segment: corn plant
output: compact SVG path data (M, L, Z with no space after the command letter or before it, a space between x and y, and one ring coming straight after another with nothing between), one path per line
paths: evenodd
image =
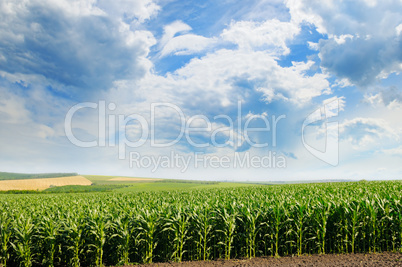
M8 218L6 213L4 212L3 212L0 218L0 247L0 255L1 265L5 267L7 266L7 262L10 256L9 252L10 246L10 240L12 233L12 222L11 218Z
M54 267L54 260L55 254L57 247L57 236L59 235L60 225L56 218L50 217L45 216L41 218L38 228L37 238L41 239L43 243L42 246L43 250L44 258L42 263L46 266Z
M95 254L95 262L96 266L103 266L103 259L104 247L106 240L106 232L110 226L110 221L105 218L99 211L95 210L94 214L92 216L89 220L88 225L88 230L91 241L87 246L94 250Z
M350 240L351 253L355 253L356 243L357 238L359 234L359 231L361 227L360 220L360 213L361 215L360 208L360 203L350 202L346 208L345 211L347 214L347 224L346 229L348 229L349 230Z
M279 257L279 249L280 245L281 231L283 234L283 228L285 221L286 215L286 211L284 207L284 201L279 200L271 203L270 207L266 213L265 218L263 223L262 221L262 228L263 226L265 231L264 234L264 238L269 240L270 245L271 256Z
M141 210L137 219L139 225L137 226L138 236L139 243L144 247L144 252L142 255L142 259L144 263L152 263L154 255L153 253L157 245L156 235L158 226L158 214L154 211L145 210Z
M316 233L316 237L318 248L318 253L323 254L325 254L326 239L327 227L328 219L330 215L331 209L331 202L327 202L319 201L313 209L313 211L315 215Z
M252 258L256 256L257 240L257 235L261 229L261 225L260 220L261 214L259 210L255 211L249 204L242 207L240 213L239 218L243 226L245 231L244 235L246 243L246 258Z
M368 199L366 202L366 208L369 233L369 253L373 252L375 253L377 249L377 237L378 231L377 212L377 208L375 205L374 199L370 201Z
M71 266L76 267L82 266L81 265L80 255L84 255L84 247L85 241L84 237L85 223L81 214L76 217L70 214L67 218L63 223L62 232L62 236L67 242L67 251L71 253L68 264Z
M112 235L111 238L116 238L118 241L118 253L120 258L118 263L124 265L129 265L130 261L130 247L132 242L134 238L133 236L134 228L131 216L121 216L116 218L111 227L115 230L115 234Z
M309 208L308 204L301 202L302 203L297 202L293 207L292 211L293 221L293 228L292 230L296 238L297 255L299 255L299 256L303 254L303 246L305 243L305 234L308 230L309 226L307 223L307 221L309 214Z
M216 210L216 217L219 225L219 229L215 231L222 234L223 238L218 244L223 245L224 249L224 255L225 259L230 259L231 257L231 251L233 246L233 242L235 234L236 222L238 216L237 211L234 210L233 205L229 207L229 211L226 207Z
M33 249L32 239L34 232L34 225L32 222L32 218L28 216L24 216L23 213L17 220L14 226L14 235L15 239L11 243L12 247L13 247L20 261L20 266L27 267L32 266L33 262L33 254L32 247Z
M193 218L193 225L192 225L194 232L194 237L197 248L196 255L197 253L197 259L206 260L210 258L211 245L211 241L213 237L213 222L214 218L210 208L206 207L201 208L203 209L196 209L192 216Z
M186 251L184 249L185 242L189 239L188 235L189 229L189 223L190 217L187 213L182 211L179 207L175 212L173 212L172 216L166 220L163 231L170 231L174 237L172 241L173 245L172 258L174 261L181 262L183 257L183 255Z
M399 200L395 200L396 212L395 210L394 216L395 226L394 231L396 238L394 238L398 240L399 241L395 241L396 245L396 248L399 244L399 252L401 252L402 254L402 202L398 199Z

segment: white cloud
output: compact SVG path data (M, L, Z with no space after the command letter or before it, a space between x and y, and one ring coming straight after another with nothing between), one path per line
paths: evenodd
M353 35L349 34L342 34L344 35L336 36L333 37L335 41L338 45L340 45L345 43L347 39L351 39L351 41L354 37Z
M37 132L38 137L43 138L41 139L46 139L46 138L54 136L55 132L56 131L48 126L44 125L39 125L38 134Z
M164 34L161 39L160 42L160 47L162 48L178 33L191 31L192 28L187 24L184 23L184 22L177 20L179 21L175 21L165 26L164 27Z
M365 0L347 1L340 1L326 0L322 1L304 0L285 0L286 4L292 17L292 20L298 23L307 22L316 25L319 32L331 36L338 36L357 33L360 36L367 36L368 34L381 35L390 33L394 34L395 27L386 28L394 23L396 27L400 22L400 9L402 5L401 0L395 0L381 1L374 7ZM388 18L383 16L388 14Z
M372 105L375 107L381 106L385 106L390 109L401 109L402 107L402 93L397 87L393 86L386 88L377 88L376 91L377 93L366 94L363 101Z
M145 19L142 10L150 5L148 0L126 1L124 3L135 8L134 14L127 8L128 13L120 14L121 17L110 14L101 9L96 1L26 1L18 0L16 1L2 1L0 11L0 54L7 63L1 66L2 72L11 75L34 75L45 78L48 85L54 85L57 89L69 95L86 98L95 91L108 89L114 80L127 78L134 79L142 77L150 67L149 62L146 58L155 40L150 32L138 29L127 22L123 22L123 15L132 14L138 20Z
M308 103L313 98L325 94L329 94L331 91L329 87L329 82L325 79L328 77L324 74L316 73L312 76L307 75L306 73L315 63L311 61L305 62L293 62L293 66L286 68L282 68L277 65L274 68L266 72L271 74L267 78L266 86L259 88L259 91L264 92L267 101L271 102L274 100L282 100L295 104L300 107Z
M348 79L344 78L340 78L342 79L338 79L333 83L331 84L331 88L338 87L344 88L347 87L353 86Z
M397 156L402 157L402 146L400 146L393 148L389 149L385 149L384 148L383 153L386 154L393 156Z
M212 117L219 114L227 114L233 117L233 111L237 106L237 101L250 105L252 101L264 101L268 104L274 102L282 102L282 112L294 111L295 117L299 118L300 114L298 111L310 105L313 98L325 94L330 94L331 90L325 74L319 73L312 73L311 69L315 67L314 61L300 62L295 62L289 67L283 67L279 65L271 51L253 51L241 49L220 49L199 58L194 58L183 67L171 73L161 76L154 73L147 73L143 79L133 81L125 80L115 82L114 87L105 98L118 104L118 113L123 114L149 114L150 103L163 102L173 103L182 109L186 116L191 116L201 114ZM175 139L179 132L180 123L174 110L167 110L163 113L166 118L160 118L156 127L161 142ZM181 23L177 23L168 31L172 37L178 30L183 31L190 29ZM224 149L218 149L213 153L221 153ZM236 144L230 144L231 149L237 148ZM182 151L188 151L189 147L183 147ZM342 108L343 98L339 98ZM298 121L292 117L288 121ZM235 134L235 138L245 139ZM240 149L248 149L241 145ZM292 136L291 144L295 138Z
M214 39L212 39L197 35L193 34L187 34L183 35L170 39L164 47L161 52L162 57L172 54L177 55L190 55L196 53L202 52L208 47L215 42Z
M57 127L52 128L45 124L49 124L54 123L47 117L37 118L41 115L41 110L48 112L53 111L58 108L55 102L49 104L43 103L43 99L36 101L38 97L42 96L37 95L37 91L33 90L27 94L31 97L29 102L22 92L12 92L11 90L4 87L0 87L0 121L2 128L7 129L13 134L13 140L8 140L9 143L18 144L14 141L27 137L25 136L35 137L39 139L46 139L50 137L62 136L61 131L58 131ZM33 104L38 105L35 110L35 115L29 107ZM57 111L51 114L50 116L54 116ZM35 103L31 102L35 101Z
M319 51L319 44L317 43L311 42L309 41L307 42L310 49L312 50Z
M217 41L213 38L207 38L199 35L187 33L192 29L190 26L180 21L176 21L164 27L164 34L160 41L160 45L159 46L161 50L161 58L172 54L177 55L188 55L201 52L208 48ZM179 33L185 33L181 35L175 36Z
M10 92L9 93L7 89L0 87L0 121L3 123L22 124L26 123L30 121L30 116L29 112L25 108L25 99Z
M296 153L301 174L320 176L328 172L306 172L306 163L312 171L317 168L299 145L298 124L303 116L309 112L315 101L321 102L323 95L329 95L322 105L338 100L339 110L343 110L347 99L343 97L331 97L331 88L348 86L359 81L359 74L340 75L335 83L330 84L327 73L316 72L317 65L314 61L293 62L291 66L283 67L277 62L278 58L289 53L289 45L297 36L304 21L315 23L319 32L327 34L329 39L308 43L310 48L321 52L322 60L341 59L332 66L324 65L332 74L346 65L348 52L353 56L361 50L362 58L367 58L368 52L385 47L382 42L393 40L390 51L382 49L381 55L390 56L399 41L401 25L390 12L389 20L377 18L381 25L372 29L366 25L359 25L360 19L353 20L353 14L347 14L336 1L311 2L305 1L287 1L292 17L281 14L282 21L275 19L264 21L265 15L256 22L252 15L233 22L216 37L209 38L193 33L189 25L180 21L167 25L157 47L160 56L199 54L179 69L162 76L153 72L153 65L148 56L156 40L151 32L138 24L155 16L160 9L156 4L147 0L106 2L95 1L49 1L45 2L31 1L29 5L1 2L0 62L11 63L0 71L2 79L30 88L24 92L0 91L0 119L2 123L0 138L1 150L14 159L18 159L25 149L30 151L22 159L37 158L43 161L42 167L57 161L67 163L93 173L94 167L83 166L86 157L111 170L131 174L138 170L127 170L126 162L118 162L115 148L84 150L73 147L64 138L63 120L66 111L77 99L64 101L58 94L68 92L72 86L85 89L88 84L71 85L71 81L86 82L95 89L101 84L106 90L96 95L118 105L116 111L109 114L141 114L148 119L151 102L169 102L181 107L187 116L205 114L212 117L217 114L233 115L238 99L245 105L244 114L264 114L262 108L269 114L283 112L289 115L278 137L286 141L284 146L291 156ZM400 141L401 134L390 119L363 118L354 118L340 123L343 146L352 147L358 151L380 150L383 143L390 147ZM161 142L169 142L177 136L180 123L174 111L164 109L156 126ZM98 133L97 114L94 110L91 114L76 114L74 129L78 135L95 140ZM398 93L377 91L369 100L389 107L399 103ZM138 151L155 155L168 154L172 148L159 150L146 144ZM134 123L126 128L129 138L138 138L142 133ZM236 146L229 140L230 147L223 149L210 149L207 153L231 153ZM390 67L380 67L382 78L395 69L395 60L390 61ZM46 18L52 23L45 24L32 14L35 12L53 15ZM173 149L189 153L188 144L179 143ZM367 4L383 10L383 3L371 1ZM213 123L212 130L227 126L219 121ZM374 33L379 29L385 29L388 24L391 28L380 36ZM385 153L398 154L401 148L392 148ZM43 48L48 53L40 53L31 47ZM286 174L295 175L294 169L290 166ZM255 171L257 176L266 178L266 173ZM244 136L235 133L235 138L244 141ZM366 65L376 68L375 60ZM228 132L222 132L222 138L230 136ZM336 19L331 8L340 14ZM0 163L9 162L4 155ZM248 175L236 171L235 176ZM400 115L395 111L394 117L398 120ZM52 69L64 65L53 73ZM367 11L365 2L363 8L363 13ZM168 170L173 177L176 172ZM261 107L264 100L268 105ZM47 84L52 87L48 93ZM347 7L351 3L342 2ZM57 51L67 51L63 55Z
M245 99L251 94L262 93L265 102L282 101L294 104L298 107L306 105L315 97L332 92L326 74L318 73L312 73L312 69L316 67L314 61L300 62L295 62L289 67L281 67L277 62L277 56L288 52L286 42L294 37L300 30L298 26L291 22L281 22L275 19L260 23L248 21L233 22L220 36L223 40L239 44L239 49L217 49L199 58L194 58L186 65L175 71L162 76L151 73L146 74L139 82L127 80L115 83L115 88L110 95L111 99L119 98L118 95L124 95L121 99L125 102L141 99L140 105L152 102L163 100L187 106L197 109L201 108L215 110L220 107L227 107L233 105L239 99ZM176 21L164 27L164 34L158 45L162 56L173 54L187 54L201 51L210 45L214 40L188 33L192 28L181 21Z
M401 35L402 31L402 23L400 24L395 28L396 32L396 33L398 36Z
M401 136L401 132L391 127L387 121L383 119L371 118L353 118L355 119L346 120L339 125L339 132L341 138L349 141L351 145L353 145L355 149L360 150L380 149L381 150L383 146L389 144L393 144L400 141Z
M200 59L194 59L187 65L181 69L177 70L171 77L178 85L172 87L177 87L183 93L192 91L198 94L202 92L211 92L220 99L231 99L232 104L236 102L238 93L243 94L248 90L256 90L263 93L267 102L271 102L275 100L282 100L291 102L300 106L304 105L314 97L329 92L329 84L324 74L315 74L309 77L306 73L312 66L314 62L300 63L296 63L292 66L287 68L282 68L270 54L261 51L251 52L224 50L219 50ZM245 80L250 84L251 88L239 88L235 82Z
M274 54L280 55L285 54L289 54L290 50L287 46L286 42L291 39L301 31L297 24L290 22L282 22L276 19L272 19L260 23L253 21L244 21L232 22L228 29L226 29L222 32L221 36L223 40L229 41L238 45L240 49L252 50L261 49L267 50Z
M146 55L150 52L150 47L151 47L156 44L156 40L152 34L151 32L143 30L136 30L134 31L130 30L130 26L126 23L122 22L120 22L119 32L123 34L124 38L125 38L126 44L129 47L133 47L135 48L139 46L140 47L144 50Z
M160 7L152 0L116 0L112 1L104 0L100 0L95 3L100 8L106 13L115 17L128 19L131 20L136 20L136 22L142 23L147 20L154 16L160 11Z
M402 40L399 34L402 10L402 2L398 0L381 1L377 2L365 0L351 1L336 1L288 0L286 3L292 17L292 21L299 23L307 22L315 25L318 32L328 35L328 39L319 41L320 50L321 66L331 73L336 75L340 79L346 78L353 84L366 87L377 80L386 78L391 73L401 71L402 57L400 51Z

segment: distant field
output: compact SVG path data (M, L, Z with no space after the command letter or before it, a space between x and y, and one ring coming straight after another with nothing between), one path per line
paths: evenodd
M66 177L76 176L79 174L75 173L44 173L34 174L20 173L0 172L0 180L10 180L29 179L47 178L51 178Z
M88 179L95 185L125 185L127 186L118 188L111 190L114 192L134 192L157 191L169 191L173 190L196 189L223 188L245 186L250 186L250 184L238 183L217 182L207 181L188 180L168 179L157 179L153 178L133 177L109 176L83 175Z
M3 177L14 177L13 179L5 180L0 180L0 191L20 191L27 191L44 190L44 193L64 193L87 192L135 192L158 191L167 191L193 189L232 188L243 186L249 186L252 184L223 182L203 181L190 180L164 179L136 177L108 176L90 175L63 177L40 178L34 179L33 176L46 176L50 174L14 174L12 175L3 175ZM31 177L28 179L22 179L19 177Z
M126 187L121 188L113 190L115 192L135 192L158 191L165 191L178 190L199 189L208 189L229 188L233 188L249 186L253 186L252 184L232 183L228 183L224 182L220 183L204 183L200 181L194 181L192 182L160 182L144 183L140 183Z
M110 192L120 188L127 187L127 185L90 185L92 186L84 185L68 185L64 186L60 186L48 188L40 192L47 193L81 193L100 192Z
M161 179L150 178L138 177L132 177L112 176L92 175L82 175L89 180L95 185L108 185L129 184L133 184L147 182L153 182L163 180Z
M54 178L32 179L6 180L0 181L0 191L15 190L43 190L49 188L53 186L79 185L91 185L92 183L91 181L82 176L71 176L69 177Z
M143 178L124 177L117 177L109 179L109 181L127 182L146 182L155 181L159 181L160 179Z

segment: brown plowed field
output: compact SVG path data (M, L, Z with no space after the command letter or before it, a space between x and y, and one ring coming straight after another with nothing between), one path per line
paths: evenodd
M377 267L402 266L402 253L393 253L385 252L387 253L367 254L343 254L335 255L331 254L325 255L316 255L274 258L270 257L265 258L256 258L249 260L234 260L224 261L222 260L205 262L199 261L176 263L157 263L145 265L136 265L134 266L153 267L180 267L224 267L235 266L239 267L258 266L287 266L291 267L302 266L331 266L335 267L344 266L368 266Z

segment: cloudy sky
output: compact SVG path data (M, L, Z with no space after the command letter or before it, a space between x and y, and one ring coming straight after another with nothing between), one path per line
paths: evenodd
M0 0L0 170L16 172L77 172L83 174L95 174L198 179L243 180L354 179L399 179L402 174L402 5L400 0L311 1L307 0L193 1L161 0ZM256 162L234 167L236 160L251 161ZM190 160L186 169L181 165L180 159ZM154 166L158 161L166 163L162 166Z

